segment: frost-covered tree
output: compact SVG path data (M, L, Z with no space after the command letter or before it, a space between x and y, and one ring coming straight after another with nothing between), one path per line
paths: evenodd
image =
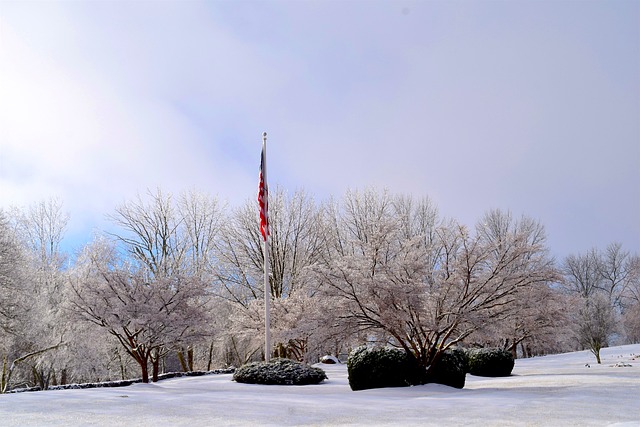
M564 281L563 285L570 293L578 295L586 300L594 295L599 291L603 289L602 277L600 273L600 257L596 249L592 249L584 254L575 255L573 254L566 257L563 264Z
M521 354L525 356L535 353L543 353L560 345L558 339L566 325L566 320L564 315L565 301L563 296L554 288L561 276L554 270L550 259L546 269L548 273L546 281L537 282L529 286L517 286L512 295L508 316L484 324L470 338L470 343L490 347L500 347L510 351L515 358L518 353L518 346L521 346ZM530 219L524 218L517 224L509 213L494 210L487 213L478 228L488 242L494 242L499 247L508 241L516 228L528 236L529 244L544 246L545 237L544 230L540 225Z
M136 261L152 275L158 277L168 277L174 274L184 274L188 261L189 240L183 229L186 221L179 214L173 195L164 193L158 188L155 193L149 191L144 198L139 193L135 199L124 202L115 209L115 213L109 216L112 222L120 228L116 231L111 233L127 252L132 261Z
M23 345L30 343L26 348L35 354L19 363L27 373L22 376L29 379L28 385L36 385L44 389L51 385L64 384L71 382L95 381L112 378L120 378L122 364L116 366L114 359L115 349L118 344L104 331L77 320L67 309L71 291L69 287L69 273L72 269L68 256L61 248L69 218L68 213L64 211L63 204L59 199L48 199L21 209L13 208L13 223L23 245L26 264L21 267L24 276L23 289L28 292L29 309L24 331L20 335ZM47 348L54 351L40 351Z
M159 362L167 349L178 348L188 342L202 338L207 333L204 328L209 313L205 305L206 283L193 276L183 276L175 274L167 277L155 276L139 266L132 266L123 261L114 247L104 240L99 240L86 248L78 260L78 267L71 281L73 296L71 301L72 309L82 318L104 329L118 341L126 352L139 365L143 382L149 382L149 365L153 367L152 375L153 381L158 380Z
M624 250L620 243L612 243L601 253L599 253L599 260L598 267L601 283L600 287L608 297L613 307L622 312L634 303L634 288L640 279L640 270L639 272L640 256L631 254L629 251Z
M582 347L590 350L595 357L598 364L601 363L600 350L609 346L610 338L612 333L616 327L616 323L613 308L605 294L598 293L589 298L576 298L577 313L576 320L576 333L578 341Z
M24 264L24 254L21 250L17 237L8 220L5 213L0 210L0 330L4 336L15 334L18 325L26 303L25 299L25 295L21 293L22 278L21 275Z
M215 253L216 243L222 220L222 209L216 198L194 191L186 192L175 198L171 193L164 193L159 189L154 192L148 192L145 197L139 195L134 199L121 204L109 218L120 228L111 233L128 255L129 259L158 281L170 281L174 278L192 277L197 282L210 280L213 267L217 262ZM184 371L194 370L194 346L200 344L209 347L211 343L207 337L207 342L185 342L184 348L176 348L178 357ZM166 349L161 349L160 353L166 353Z
M23 240L38 262L40 268L51 267L49 274L61 269L67 257L61 249L61 244L65 234L69 219L69 214L64 210L62 201L55 198L37 202L22 210L15 210L18 228L23 236Z
M299 191L290 196L280 188L270 193L269 207L270 293L275 298L285 298L305 285L305 269L319 258L323 246L322 217L312 198L303 191ZM220 263L217 273L217 278L222 288L221 295L241 305L253 300L261 298L264 294L262 279L264 257L263 253L262 238L256 226L257 207L255 201L249 201L242 207L234 211L224 227L218 253Z
M61 204L54 200L33 205L27 209L14 208L9 218L3 212L0 216L0 312L0 327L2 334L2 353L3 364L0 391L4 392L16 385L48 387L51 382L57 382L56 374L64 370L58 359L60 353L51 351L58 349L63 345L65 325L60 322L60 304L65 275L61 270L63 255L58 251L67 219L61 209Z
M411 353L425 369L434 366L447 348L463 340L487 322L503 319L511 314L518 289L547 283L556 273L546 250L544 230L540 224L526 217L516 221L507 214L497 211L490 213L479 222L473 234L465 227L453 221L438 221L436 211L428 199L416 202L410 198L365 191L348 193L341 207L333 210L330 251L324 264L317 268L317 278L338 309L337 315L348 322L355 322L361 330L368 330L389 336L391 342Z
M569 303L566 297L550 283L526 287L518 290L513 301L513 306L510 315L505 319L485 324L465 341L466 345L484 347L498 347L510 351L514 358L519 357L528 357L558 352L572 349L567 347L569 320L567 313L567 307Z
M61 200L53 198L33 204L24 209L16 211L16 226L26 247L29 264L28 270L32 286L31 295L31 312L33 317L29 322L29 333L23 336L33 343L34 349L55 346L59 343L64 343L73 332L72 325L67 322L65 314L62 309L65 296L65 288L67 281L66 267L67 255L61 248L70 215L65 211ZM61 344L57 351L43 353L38 357L30 358L28 362L37 385L45 390L50 384L65 383L67 378L68 363L65 351L67 347Z
M22 268L24 264L24 255L21 249L14 230L10 225L9 221L4 212L0 210L0 354L2 358L2 370L0 378L0 393L6 392L10 387L11 377L15 366L13 362L21 357L16 348L23 323L24 324L28 307L28 301L26 293L22 292L23 279L22 274Z
M287 322L277 317L291 312L294 301L305 301L316 292L309 284L307 273L310 266L319 260L323 249L324 238L321 212L309 195L302 191L289 195L282 190L270 191L269 210L269 229L270 295L275 302L272 317L272 329L279 354L301 359L308 348L308 332L301 332L297 338L291 331L299 329L299 325L291 327L294 316L289 316ZM251 201L232 213L223 229L218 250L218 263L216 271L216 281L219 287L218 295L232 304L236 312L228 329L235 338L253 336L254 340L240 339L246 343L252 342L251 349L247 348L243 353L252 355L260 345L260 336L257 332L264 329L263 301L264 297L263 271L264 261L262 238L257 225L258 210L255 202ZM283 301L295 297L289 302ZM279 331L280 325L285 329Z
M331 316L332 308L329 301L319 294L309 294L299 291L285 298L273 299L271 306L271 321L272 337L274 344L274 356L288 358L303 362L316 363L322 355L330 354L347 353L349 348L351 333L358 331L346 330L342 325L338 325ZM253 301L245 308L233 310L232 325L231 331L234 340L255 337L255 331L264 329L264 302L258 299ZM256 347L262 343L258 343L250 347L251 351L246 351L244 358L238 357L244 364L262 347ZM233 348L238 349L237 342Z
M630 278L625 293L623 319L625 331L628 341L632 343L636 343L640 342L640 256L634 255L629 258L629 266L631 270Z
M612 243L603 251L594 248L583 254L571 255L564 260L563 267L564 278L563 285L565 291L573 300L571 313L575 337L581 346L593 352L599 364L600 362L600 349L608 346L614 338L618 341L629 340L633 341L635 333L635 317L637 300L634 296L637 284L640 280L640 276L638 256L625 251L619 243Z

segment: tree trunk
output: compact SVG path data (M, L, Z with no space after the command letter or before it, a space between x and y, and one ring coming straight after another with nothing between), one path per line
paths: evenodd
M188 372L188 368L187 364L185 360L184 354L182 350L179 350L177 353L178 358L183 372Z
M517 349L518 341L516 340L514 340L511 345L510 345L508 350L511 352L514 359L514 360L517 359Z
M39 386L41 390L45 390L43 383L42 377L39 373L35 366L31 366L33 382L35 386L36 385Z
M159 359L154 359L152 364L153 368L152 379L153 382L157 382L158 381L159 369Z
M0 394L5 393L7 389L7 357L6 354L3 358L2 375L1 374L0 385Z
M434 371L435 367L441 359L444 352L443 351L439 349L434 352L432 357L430 358L429 365L425 367L418 358L418 364L424 369L425 369L426 374L426 378L432 377L434 375ZM432 353L432 351L429 352Z
M157 383L158 379L159 370L160 358L160 351L157 349L153 351L151 356L152 366L153 371L152 372L152 381Z
M214 346L214 342L212 341L210 345L208 357L207 370L207 371L211 371L212 363L213 352Z
M136 359L138 362L141 368L142 380L143 383L148 383L149 381L149 376L147 362L146 360L138 360Z
M121 377L121 380L125 380L125 366L121 355L118 351L117 354L117 356L119 360Z
M282 343L277 343L275 347L275 357L280 358L287 358L287 350L284 344Z

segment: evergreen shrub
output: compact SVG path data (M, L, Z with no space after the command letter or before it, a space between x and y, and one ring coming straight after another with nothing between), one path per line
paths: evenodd
M298 362L287 359L277 358L268 362L255 362L244 365L235 371L233 378L236 382L254 384L281 385L299 385L318 384L327 378L326 374L321 368L313 367Z
M469 368L469 373L476 376L495 377L507 376L511 375L515 362L512 353L506 350L499 348L483 348L479 349L473 349L467 350L467 356Z
M420 384L421 372L413 356L408 354L404 350L393 348L370 348L363 346L355 349L350 353L347 362L349 382L351 389L355 391L375 388L394 387L400 387Z
M468 369L467 358L465 351L458 348L453 348L445 351L435 365L429 369L429 373L427 377L427 382L441 384L461 389L465 386L466 374Z

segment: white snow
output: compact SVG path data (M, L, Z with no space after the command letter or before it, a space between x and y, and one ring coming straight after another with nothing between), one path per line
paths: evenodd
M238 426L261 425L283 426L300 425L368 425L507 426L511 425L588 426L640 426L640 344L603 349L602 364L597 365L593 356L587 351L528 359L517 360L512 376L503 378L487 378L468 376L465 388L461 390L433 384L415 387L378 389L354 392L349 389L345 365L318 365L327 372L329 380L314 386L266 386L234 383L229 374L169 379L155 384L136 384L127 387L21 393L0 396L0 424L7 426L74 426L93 425L116 426ZM629 367L615 367L626 363Z

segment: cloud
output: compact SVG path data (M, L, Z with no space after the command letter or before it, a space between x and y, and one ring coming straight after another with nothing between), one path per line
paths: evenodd
M79 12L54 9L60 21L45 21L47 32L39 26L41 15L18 21L18 31L3 21L2 32L2 98L0 124L3 131L1 151L2 183L0 188L3 202L20 205L51 196L60 196L75 215L93 222L112 210L115 205L139 191L160 186L172 191L201 186L238 200L232 188L235 184L248 184L247 170L223 157L224 139L203 133L196 121L180 108L181 95L196 91L198 84L188 79L188 75L172 75L181 65L172 63L173 70L162 68L165 50L156 47L154 52L145 51L143 40L152 34L120 35L101 32L113 21L80 20ZM215 91L215 85L224 88L225 82L217 82L212 86L200 81L205 93ZM223 186L208 186L207 182L227 184ZM31 32L36 27L42 33L35 35ZM58 40L46 42L47 36ZM119 51L130 44L129 51Z
M254 198L261 133L268 131L271 184L291 189L304 187L320 198L342 195L347 188L378 187L433 198L444 213L470 225L485 211L496 207L534 216L547 225L554 250L562 255L619 240L631 249L640 250L640 124L638 4L621 2L618 10L604 4L535 3L360 2L215 2L111 3L3 3L0 7L0 189L2 205L21 204L58 194L70 209L77 234L104 223L104 215L138 191L159 186L169 192L197 186L237 205Z

